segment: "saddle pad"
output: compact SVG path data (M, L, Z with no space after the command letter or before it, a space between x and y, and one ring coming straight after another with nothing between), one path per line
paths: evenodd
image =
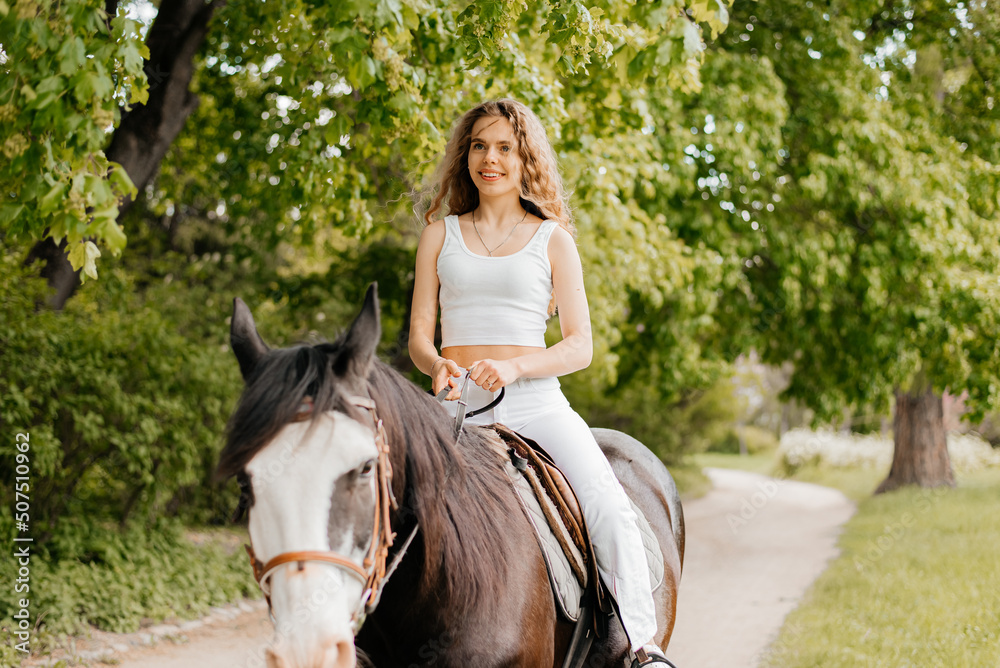
M586 582L586 570L583 565L583 556L568 535L567 529L560 524L554 528L546 517L559 517L551 508L547 514L541 503L552 504L543 492L540 500L534 491L542 488L537 484L533 486L525 474L514 467L505 453L504 468L529 521L533 526L546 566L558 610L568 620L576 622L579 617L583 593ZM636 514L648 566L651 590L655 590L663 581L664 571L662 553L650 526L643 513L630 499L633 510ZM567 557L567 551L572 554L574 563ZM556 531L562 533L562 540L557 536ZM529 467L527 474L532 474Z

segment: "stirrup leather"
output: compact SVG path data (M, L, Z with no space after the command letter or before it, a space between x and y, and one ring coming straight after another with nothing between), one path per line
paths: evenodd
M665 666L671 668L677 668L674 664L667 659L663 653L659 651L655 651L651 653L646 651L645 648L640 648L635 654L635 658L631 664L631 668L639 668L646 667L655 668L659 666Z

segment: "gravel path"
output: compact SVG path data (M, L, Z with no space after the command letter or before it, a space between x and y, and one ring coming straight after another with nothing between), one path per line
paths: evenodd
M168 638L151 647L128 654L120 660L117 668L265 668L264 650L274 631L265 607L259 607L253 612L245 613L226 623L207 625L193 632L178 636L173 643Z
M686 502L687 544L677 623L667 655L681 668L751 668L761 661L787 615L837 552L835 544L842 524L854 514L854 505L837 491L810 484L776 480L751 473L718 469L705 469L715 487L704 497ZM163 635L155 645L114 654L113 660L121 668L264 668L263 651L273 630L261 602L257 603L193 629Z
M685 503L687 542L675 630L667 654L681 668L749 668L760 664L788 613L794 609L809 586L837 554L836 541L842 524L854 514L855 506L837 490L800 482L781 481L746 472L718 469L705 469L715 487L705 496Z

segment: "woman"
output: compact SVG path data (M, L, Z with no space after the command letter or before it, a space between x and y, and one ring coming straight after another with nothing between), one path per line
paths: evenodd
M435 394L449 386L448 400L460 398L462 376L469 370L469 406L488 404L506 386L505 400L473 421L478 424L500 422L542 445L575 488L590 530L601 576L614 595L638 665L668 664L652 640L658 628L639 529L626 496L584 420L572 410L561 391L557 377L588 367L592 357L592 337L581 266L553 150L537 117L521 103L506 99L479 105L462 116L448 144L418 248L409 342L409 353L416 366L431 377ZM543 333L554 306L558 306L562 340L546 349ZM433 341L440 300L443 347L439 356ZM448 215L442 221L433 219L445 203Z

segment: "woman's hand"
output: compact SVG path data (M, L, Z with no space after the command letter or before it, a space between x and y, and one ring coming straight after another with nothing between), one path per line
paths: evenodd
M470 379L485 390L494 392L520 378L516 363L510 360L499 360L485 359L475 362L470 368Z
M460 399L459 381L456 379L462 377L463 371L459 365L452 360L440 356L432 365L431 370L432 386L435 396L448 385L451 389L446 397L447 401Z

